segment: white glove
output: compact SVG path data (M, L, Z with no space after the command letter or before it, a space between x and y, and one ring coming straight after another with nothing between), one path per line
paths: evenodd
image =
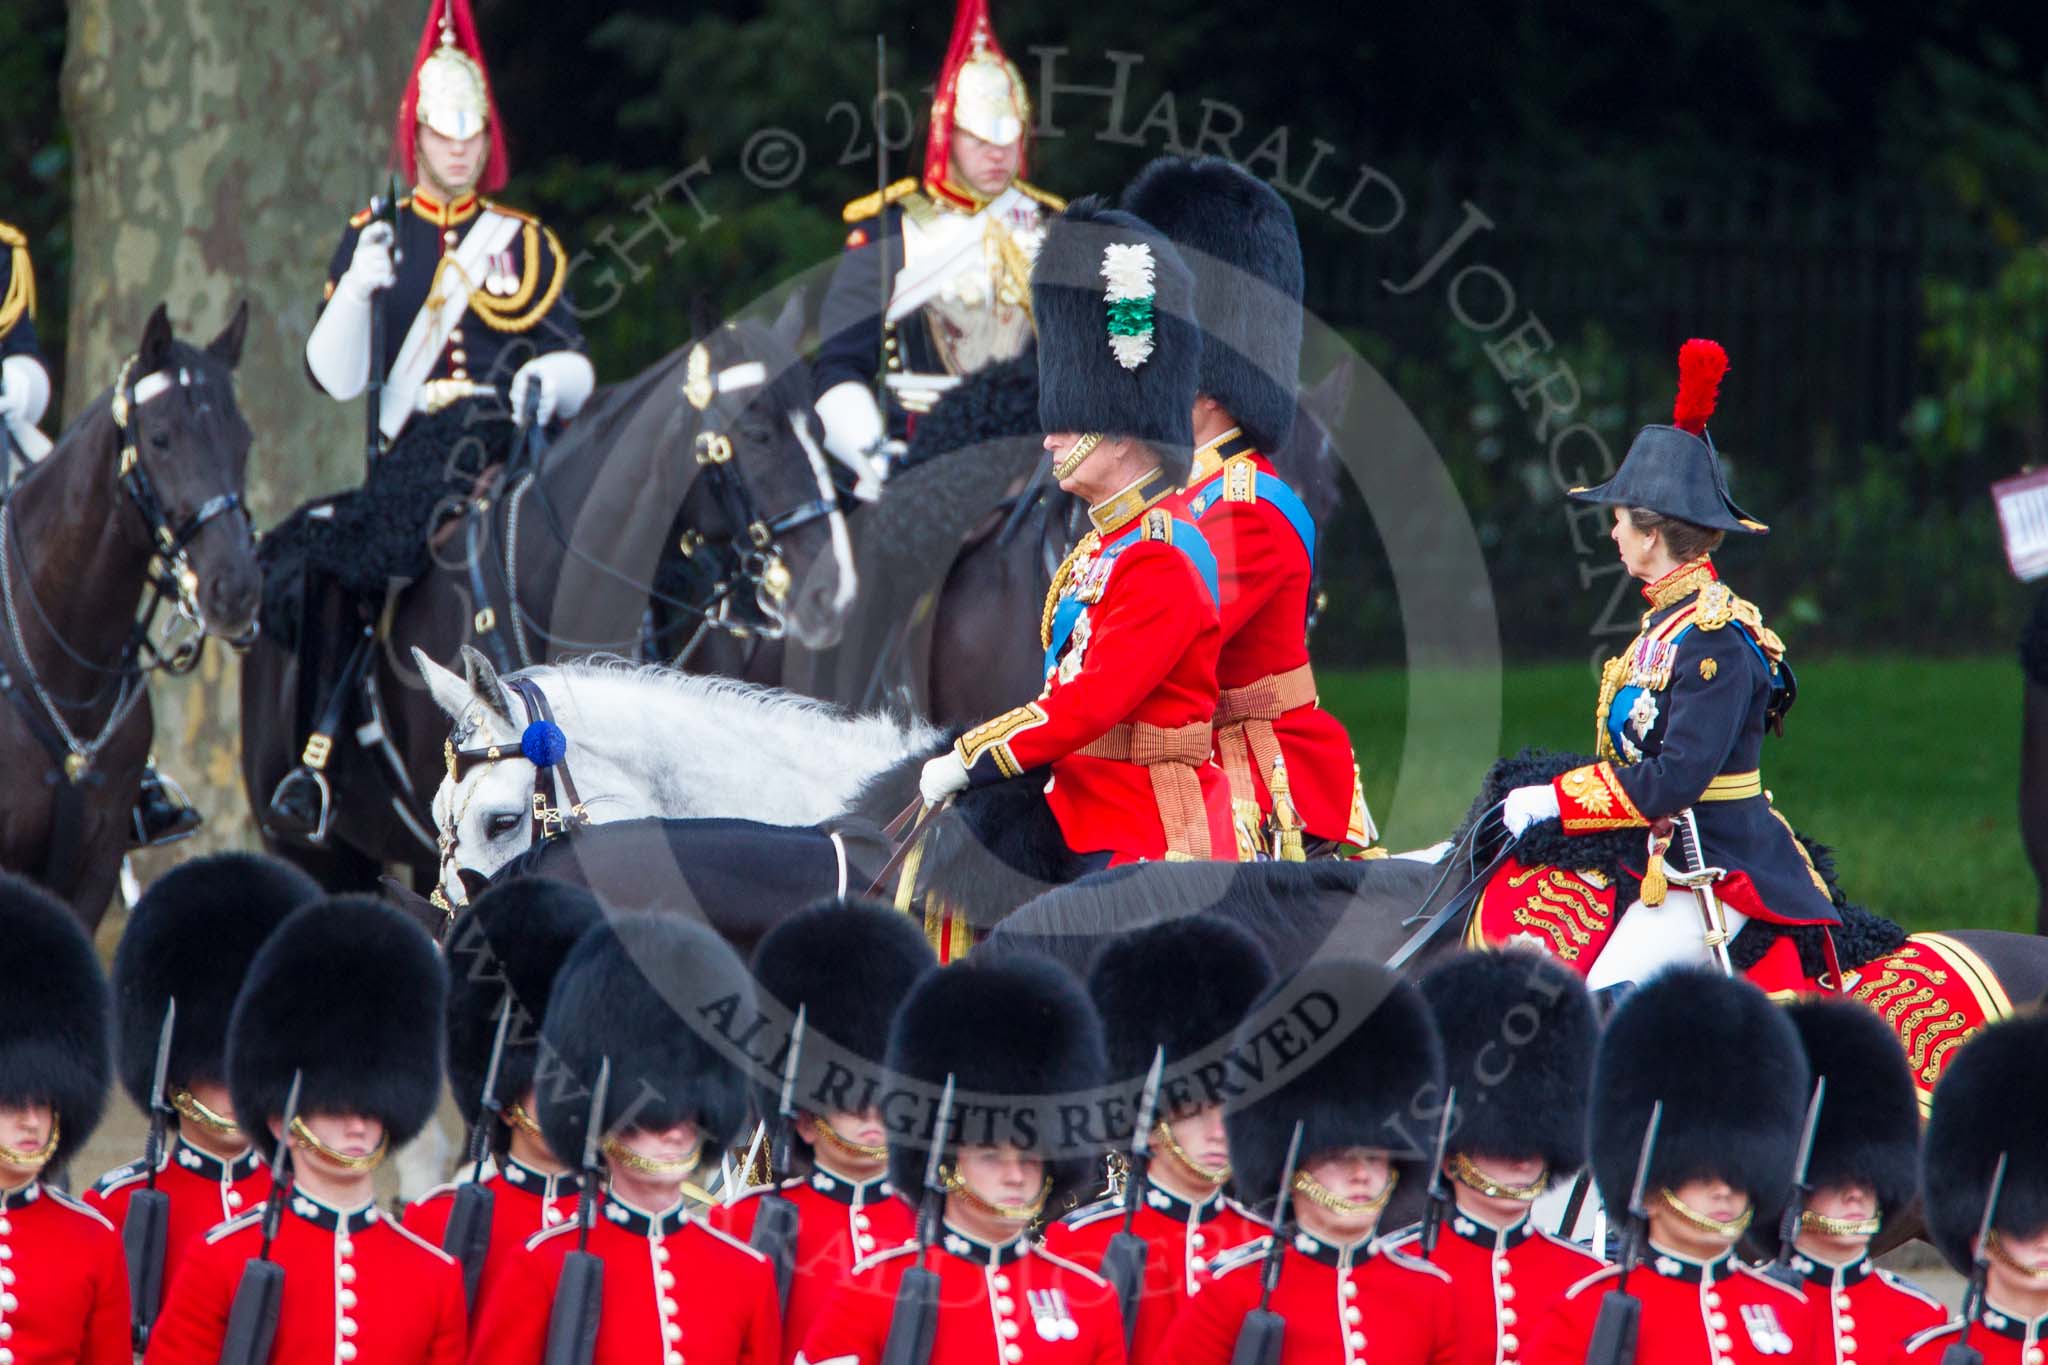
M515 422L523 422L528 389L533 384L539 384L536 414L537 423L543 427L558 414L565 420L573 417L581 408L594 388L594 370L586 356L572 351L558 351L538 356L528 361L514 374L509 391L509 402Z
M18 353L0 362L0 378L4 378L4 391L0 391L0 422L4 422L17 445L32 462L41 459L51 449L49 440L36 427L47 409L50 395L49 374L34 356Z
M863 476L870 476L873 472L867 457L886 437L883 419L871 386L854 380L845 380L833 386L817 398L815 406L824 430L824 445L827 452Z
M337 296L345 293L356 302L367 303L374 290L389 287L395 283L396 275L392 254L393 230L389 222L377 221L366 226L360 233L349 265L337 285Z
M1518 787L1509 792L1505 800L1502 819L1510 836L1519 836L1532 824L1544 819L1560 817L1560 809L1554 788L1548 784Z
M957 750L950 749L928 761L922 769L920 780L920 795L927 806L935 805L947 797L966 789L970 785L967 769Z

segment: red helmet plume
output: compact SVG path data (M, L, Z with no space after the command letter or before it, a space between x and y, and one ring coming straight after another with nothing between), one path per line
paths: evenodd
M1674 408L1673 425L1697 435L1702 433L1716 406L1719 385L1730 365L1725 349L1717 341L1696 338L1685 341L1679 352L1679 386Z

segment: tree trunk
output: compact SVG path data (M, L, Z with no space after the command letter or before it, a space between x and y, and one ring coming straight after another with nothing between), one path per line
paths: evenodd
M257 526L271 525L300 501L359 479L362 457L362 414L315 393L300 359L332 251L347 218L383 183L392 123L422 7L410 0L332 0L316 5L250 5L240 0L72 0L61 90L75 155L67 420L109 383L155 303L166 300L180 336L203 344L225 323L240 298L251 302L251 327L239 371L239 401L254 435L247 476L248 503ZM216 641L192 676L155 683L156 754L206 815L205 847L254 846L255 828L238 781L237 661Z

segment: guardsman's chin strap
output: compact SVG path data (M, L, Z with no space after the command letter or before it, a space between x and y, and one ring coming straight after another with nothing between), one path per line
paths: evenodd
M1162 1118L1153 1130L1154 1140L1192 1175L1213 1186L1220 1186L1228 1181L1232 1173L1232 1168L1228 1162L1218 1167L1211 1167L1200 1162L1178 1144L1166 1119Z
M1025 1204L1011 1205L985 1199L972 1190L954 1168L948 1167L943 1172L945 1187L949 1195L960 1198L964 1203L987 1215L1014 1222L1028 1222L1037 1218L1047 1205L1052 1188L1050 1176L1044 1179L1034 1197Z
M188 1090L181 1089L173 1093L170 1102L183 1119L193 1121L223 1137L238 1136L242 1132L237 1122L216 1112L199 1100Z
M1849 1219L1829 1217L1808 1208L1800 1214L1800 1224L1803 1229L1823 1236L1838 1237L1871 1237L1880 1231L1883 1223L1881 1210L1861 1219Z
M1465 1153L1456 1153L1450 1161L1450 1173L1462 1184L1484 1197L1532 1203L1549 1187L1550 1173L1547 1168L1528 1184L1519 1186L1505 1183L1488 1176L1479 1169Z
M1752 1202L1733 1220L1718 1220L1687 1205L1668 1187L1658 1191L1662 1202L1683 1221L1701 1232L1735 1242L1747 1231L1753 1219L1755 1210Z
M1292 1188L1294 1192L1320 1207L1343 1216L1377 1215L1385 1209L1398 1183L1399 1171L1390 1171L1388 1181L1377 1196L1364 1200L1354 1200L1336 1194L1325 1187L1306 1170L1298 1170L1295 1175Z
M818 1134L826 1140L827 1144L857 1158L871 1161L887 1159L888 1153L886 1144L867 1144L858 1142L839 1133L823 1115L811 1114L812 1119Z
M373 1171L381 1165L389 1151L389 1134L384 1134L372 1151L361 1156L352 1156L339 1152L318 1138L305 1123L302 1117L294 1115L290 1125L292 1144L302 1150L312 1152L334 1165L350 1171Z
M0 1144L0 1164L18 1170L38 1171L48 1164L54 1155L61 1139L61 1125L53 1113L49 1137L42 1147L34 1151L26 1152Z

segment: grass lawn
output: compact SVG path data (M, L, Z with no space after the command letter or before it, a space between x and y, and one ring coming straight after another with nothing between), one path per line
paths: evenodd
M2021 677L2015 660L2003 655L1985 659L1835 658L1797 664L1801 692L1782 739L1766 738L1762 771L1779 807L1801 831L1835 847L1844 884L1852 898L1915 929L1974 926L2032 932L2036 887L2017 836L2017 803ZM1476 791L1489 754L1512 752L1525 745L1591 751L1596 682L1582 663L1508 667L1496 700L1482 681L1463 676L1417 677L1392 669L1319 674L1324 702L1349 725L1364 773L1367 795L1390 848L1413 848L1445 838ZM1404 760L1410 710L1432 714L1431 736L1419 736Z

